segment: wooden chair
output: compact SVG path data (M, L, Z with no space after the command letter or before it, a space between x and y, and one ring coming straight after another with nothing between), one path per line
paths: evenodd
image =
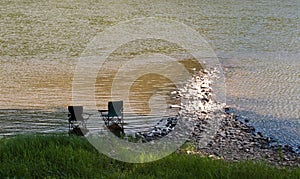
M69 111L68 115L69 127L69 134L75 133L74 134L83 136L87 131L86 125L87 121L87 119L84 119L82 115L83 113L83 106L68 106L68 111Z
M111 125L112 126L116 124L121 126L120 127L120 128L122 132L124 132L123 123L124 123L123 118L123 101L112 101L108 102L108 110L99 110L100 113L103 120L104 120L105 124L109 129Z

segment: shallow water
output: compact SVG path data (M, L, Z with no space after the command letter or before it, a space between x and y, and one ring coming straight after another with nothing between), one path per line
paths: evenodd
M293 0L283 2L278 0L260 1L245 1L241 0L232 2L206 1L166 1L162 2L140 1L91 1L70 0L66 1L6 1L0 3L0 62L1 66L0 77L1 82L0 93L1 123L1 134L10 134L31 131L58 131L66 129L66 107L72 104L72 81L74 72L76 68L76 59L84 50L87 44L97 33L102 31L106 28L128 19L154 16L175 20L190 26L204 36L216 53L224 69L226 80L227 104L234 108L238 114L250 118L252 124L269 135L279 138L282 143L289 143L295 146L300 145L300 125L299 100L300 54L299 1ZM166 98L152 98L162 100L153 103L156 110L160 109L160 104L177 102L168 100L166 94L173 89L171 84L157 83L164 87L157 94ZM109 94L104 94L106 89L96 84L96 92L99 96L97 103L98 108L104 108ZM138 106L139 111L149 111L149 106L138 102L142 100L150 100L146 95L136 99L133 94L132 105ZM132 88L135 94L140 92L138 86L147 86L137 81ZM97 79L99 84L108 79L99 74ZM155 89L152 84L148 91ZM139 79L147 79L150 77L144 76Z

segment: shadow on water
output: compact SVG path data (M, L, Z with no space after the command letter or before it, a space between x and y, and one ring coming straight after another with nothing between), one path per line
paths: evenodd
M62 132L66 133L69 131L68 114L68 108L58 108L56 109L48 110L26 109L0 109L0 136L11 136L20 134L31 133L51 133ZM124 127L125 133L134 133L140 131L146 131L153 127L160 119L161 121L161 116L142 115L138 118L128 113L124 113ZM101 131L106 130L104 126L104 122L100 116L100 114L93 116L94 111L90 110L84 109L83 114L83 118L88 119L88 129L92 132L97 132Z
M26 133L40 133L63 132L68 132L68 124L67 115L68 113L66 109L56 109L47 111L45 110L11 109L0 109L0 136L7 136ZM279 118L275 116L269 115L264 115L258 114L254 112L245 110L240 110L236 108L230 108L229 113L234 113L237 117L238 120L246 124L254 127L256 132L261 132L264 137L270 137L276 140L280 144L284 145L288 144L294 148L296 152L300 153L300 120L296 118ZM139 122L133 119L127 118L130 125L126 124L127 130L133 130L138 126L147 128L152 126L159 118L155 119L155 121L153 117L152 123L145 115L145 119L140 119ZM149 121L149 124L142 126L141 124L145 123L145 121Z

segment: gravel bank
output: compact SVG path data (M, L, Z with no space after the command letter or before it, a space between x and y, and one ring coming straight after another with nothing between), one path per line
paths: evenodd
M193 77L187 84L185 88L180 90L180 92L182 99L182 109L180 113L183 117L183 119L190 118L194 121L194 129L190 138L194 145L194 151L187 151L190 153L197 153L199 154L231 161L246 160L262 160L278 166L296 166L300 167L300 155L295 153L291 147L287 145L283 146L277 144L275 139L265 137L260 132L256 132L253 127L239 121L233 113L229 113L229 108L224 105L217 102L211 97L213 93L209 85L213 82L212 77L216 76L213 71Z
M274 139L272 139L265 137L260 133L255 133L255 128L248 126L237 120L235 115L225 113L222 119L220 127L213 139L206 146L202 147L198 147L198 137L202 135L200 131L201 125L195 126L194 132L191 138L195 146L195 150L190 152L208 156L215 158L219 158L231 161L248 160L262 160L278 166L296 166L300 167L300 156L293 151L291 147L286 145L282 146L278 144L274 145ZM200 119L198 123L203 123Z

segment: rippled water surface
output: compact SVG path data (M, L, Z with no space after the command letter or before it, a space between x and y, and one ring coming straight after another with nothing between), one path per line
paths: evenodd
M76 68L76 59L84 50L89 41L98 33L111 26L129 19L145 17L158 17L170 19L181 22L196 30L203 35L214 50L223 66L226 79L227 104L234 108L237 113L251 119L251 123L264 132L279 139L284 143L291 143L295 146L300 145L300 107L300 81L300 43L299 12L300 4L298 0L284 1L275 0L263 1L246 1L240 0L232 2L208 1L163 1L92 1L68 0L66 1L8 1L0 2L0 62L1 66L0 77L1 82L0 93L1 122L0 133L4 135L31 131L36 132L59 131L66 130L66 107L72 103L72 81L74 72ZM141 81L154 80L146 75L141 77L134 83L132 97L133 105L138 106L140 111L149 111L147 104L139 103L143 99L149 100L150 91L157 88L152 85L146 87L147 94L138 98L133 94L140 93L139 86L148 86ZM151 98L157 101L151 104L175 104L179 101L170 101L166 95L174 88L171 83L162 78L158 78L161 83L156 82L162 90L155 93L165 98ZM99 100L97 104L100 109L105 107L108 94L104 94L107 89L102 85L109 79L99 73L97 79L96 92ZM171 54L173 49L158 48L156 53ZM154 52L151 49L143 49L145 53Z

